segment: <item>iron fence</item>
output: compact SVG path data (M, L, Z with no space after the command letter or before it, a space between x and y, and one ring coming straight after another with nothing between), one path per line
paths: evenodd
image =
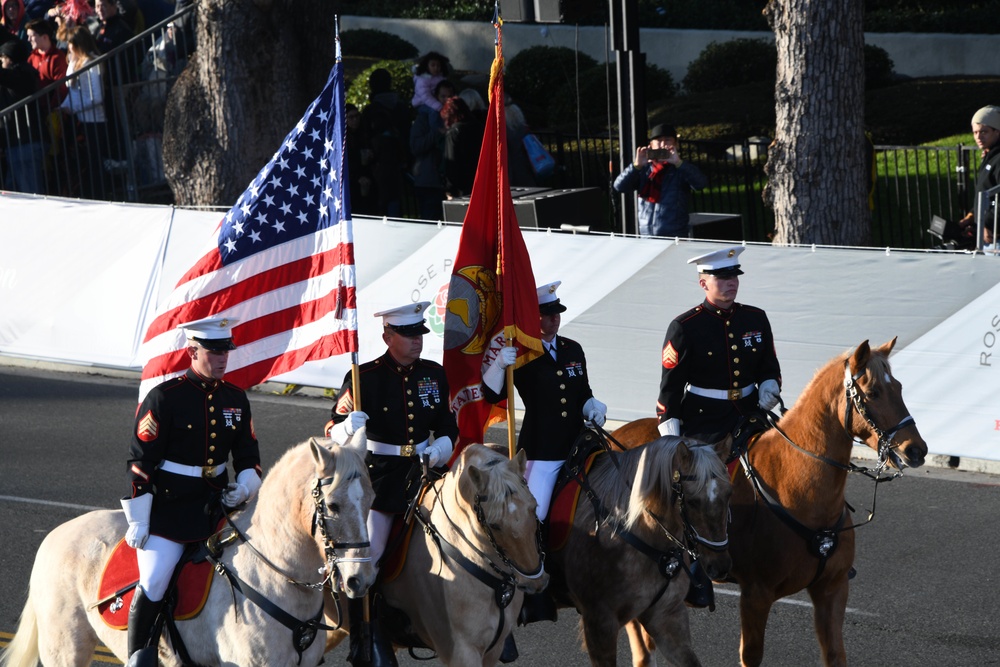
M65 80L48 86L24 101L0 111L0 186L15 191L128 202L168 203L172 200L162 160L163 125L167 96L193 49L193 4L140 34ZM933 215L956 221L973 207L973 177L980 161L978 150L967 146L939 147L876 146L872 154L872 242L874 246L927 249L940 241L927 232ZM774 232L774 214L762 201L769 139L747 138L741 141L680 141L681 155L699 166L709 178L709 187L691 194L691 211L739 215L743 240L767 242ZM557 161L557 170L539 185L557 188L598 188L603 194L602 231L618 231L620 217L612 191L618 157L617 137L578 137L552 132L537 133ZM88 71L99 67L106 123L83 123L80 116L54 106L51 97L61 86L86 86L90 80ZM404 192L405 214L415 215L413 192Z
M163 170L162 153L163 120L167 95L194 46L190 24L195 6L191 5L87 64L77 72L0 111L0 186L16 191L81 198L150 203L172 200Z

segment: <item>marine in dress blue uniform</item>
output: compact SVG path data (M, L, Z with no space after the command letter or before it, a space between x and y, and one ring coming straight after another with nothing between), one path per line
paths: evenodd
M260 457L248 398L243 390L223 380L230 350L235 349L230 330L237 320L222 318L208 318L180 326L186 335L191 366L183 376L165 381L152 389L139 406L129 446L127 475L129 490L122 503L129 525L125 541L137 550L140 579L129 614L129 656L145 645L173 571L183 552L184 543L203 540L212 534L221 515L220 502L232 508L254 497L261 484ZM232 475L228 462L232 455Z
M660 435L692 435L708 441L716 441L732 431L741 417L760 408L772 409L779 400L781 375L770 324L764 310L735 302L741 271L739 261L743 247L729 247L690 259L699 270L699 284L706 293L704 302L672 320L666 333L661 356L661 380L657 406Z
M560 281L537 287L544 353L514 371L514 384L524 406L524 414L518 437L518 448L525 450L528 460L525 476L529 486L538 503L538 518L546 518L559 469L567 458L575 440L583 428L585 418L603 426L606 415L606 406L595 398L589 382L589 375L583 348L576 341L557 335L562 314L566 309L557 296ZM515 348L503 348L483 376L483 395L488 402L497 403L506 398L507 392L505 368L515 362Z
M384 355L359 367L359 388L354 387L352 373L346 375L325 432L340 445L358 446L361 441L366 441L366 460L375 496L367 522L372 558L377 567L385 549L394 516L403 513L419 489L420 459L427 454L431 468L447 464L458 435L457 421L449 406L449 390L444 368L435 362L421 359L423 335L429 332L423 315L430 302L412 303L374 314L383 319L383 340L388 348ZM366 616L363 599L348 599L351 622L351 647L348 659L355 667L397 665L390 641L382 627L377 613L371 615L371 645L365 648L359 638L366 634L362 629Z

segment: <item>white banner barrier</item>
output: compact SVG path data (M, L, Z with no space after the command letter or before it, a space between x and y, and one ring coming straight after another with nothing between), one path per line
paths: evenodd
M968 254L752 245L742 256L745 271L739 301L763 307L769 314L783 371L783 397L789 406L818 368L831 358L867 339L876 345L898 336L892 367L904 386L904 397L932 453L1000 460L1000 344L1000 259ZM179 278L203 252L222 214L160 207L105 204L3 194L0 205L0 354L81 365L139 370L138 349L148 321ZM718 246L707 242L573 235L525 230L525 238L538 284L561 279L560 297L569 309L563 316L562 333L581 342L587 354L593 388L613 419L627 420L653 415L658 390L660 350L669 320L703 299L694 270L686 259ZM362 362L382 353L381 326L372 313L410 301L431 300L424 357L441 361L445 296L460 233L459 227L355 218L359 332ZM339 388L351 361L347 355L309 364L276 380L309 386Z

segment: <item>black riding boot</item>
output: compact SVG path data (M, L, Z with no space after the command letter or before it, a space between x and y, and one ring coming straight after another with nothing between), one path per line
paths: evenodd
M129 610L127 634L128 640L128 653L129 657L146 646L149 642L152 630L157 617L163 605L163 600L157 601L152 601L147 598L145 592L140 586L136 586L134 595ZM157 648L154 644L152 648L155 656Z
M364 598L348 599L348 609L350 617L350 639L349 654L347 660L353 667L398 667L390 638L386 634L374 609L370 609L371 613L368 621L364 621Z
M685 598L685 602L689 607L700 608L708 607L710 611L714 611L715 607L714 602L714 591L712 581L704 571L699 562L696 560L691 563L688 572L690 580L689 590Z
M501 663L506 664L516 661L519 656L519 652L515 642L513 631L507 637L504 643L501 655L500 655L499 660Z
M540 621L557 621L557 608L554 600L547 592L543 592L534 594L525 594L517 622L518 626Z

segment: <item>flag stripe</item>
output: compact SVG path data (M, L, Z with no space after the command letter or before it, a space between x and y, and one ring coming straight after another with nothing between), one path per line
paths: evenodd
M177 328L185 323L216 315L234 320L233 336L238 348L230 355L226 379L245 388L294 369L307 362L358 350L353 236L345 148L344 91L342 66L339 57L323 90L282 143L270 161L258 173L215 229L208 250L187 270L144 333L140 356L145 361L140 388L140 401L157 383L184 372L189 365L184 334Z

